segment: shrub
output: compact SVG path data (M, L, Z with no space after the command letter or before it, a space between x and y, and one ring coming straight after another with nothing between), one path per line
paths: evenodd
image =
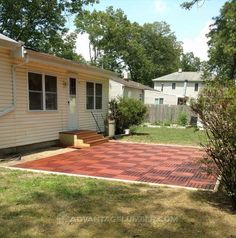
M180 112L177 119L177 123L182 126L186 126L188 121L187 114L186 112Z
M155 125L159 125L159 126L163 124L161 121L157 121L153 124Z
M163 126L170 126L171 124L171 122L169 121L165 121L163 124Z
M221 175L221 183L230 198L234 209L236 209L236 86L232 83L226 83L212 82L207 85L199 96L197 102L192 102L191 106L194 112L198 114L204 126L208 138L208 142L204 145L207 156L202 160L208 169L208 171L216 175Z
M143 103L142 101L133 99L131 98L120 98L117 100L112 100L109 104L110 113L111 117L115 119L116 123L116 133L123 133L124 129L127 129L134 125L140 125L144 120L147 112L147 108L146 107Z
M129 129L130 129L130 134L132 134L136 133L137 130L137 126L136 125L132 125Z

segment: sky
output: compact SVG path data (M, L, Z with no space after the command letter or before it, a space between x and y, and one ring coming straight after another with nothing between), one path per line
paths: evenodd
M112 6L116 9L118 8L122 9L130 21L140 23L138 24L151 23L158 21L166 21L170 26L171 30L175 33L177 40L183 43L184 52L192 52L203 60L208 60L207 53L208 48L206 35L209 31L209 25L214 22L211 18L218 16L220 12L220 9L227 0L203 0L201 4L196 5L190 10L181 9L180 4L187 0L100 0L100 3L89 7L90 11L94 9L99 10L105 10L108 6ZM77 52L83 55L86 60L89 60L89 46L88 34L78 35L77 42Z

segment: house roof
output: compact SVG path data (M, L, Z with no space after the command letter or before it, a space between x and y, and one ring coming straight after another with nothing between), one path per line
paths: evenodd
M132 88L143 90L151 90L153 91L154 89L150 87L134 81L130 80L123 79L118 77L114 77L116 78L112 78L112 80L121 84L122 84L127 87Z
M191 81L203 81L202 76L202 72L175 72L164 76L153 79L152 81L158 81L163 82L167 81L171 82L186 81L186 80Z
M66 59L62 58L52 55L45 53L39 52L32 50L27 49L27 54L29 55L29 59L40 63L49 65L53 65L57 67L66 68L69 70L74 71L84 72L85 73L89 71L94 73L96 74L105 75L108 77L116 77L117 75L118 74L112 71L106 70L93 66Z
M18 42L0 33L0 46L3 47L10 48L14 47L18 47L22 45L23 44L22 42Z
M16 43L17 45L18 42L0 33L0 39L6 41L13 42L11 43Z

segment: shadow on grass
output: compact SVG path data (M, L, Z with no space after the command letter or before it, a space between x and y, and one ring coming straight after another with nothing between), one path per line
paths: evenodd
M228 231L229 238L234 229L222 219L213 211L199 209L198 204L193 202L197 200L203 203L208 202L210 194L197 192L186 192L186 190L170 189L138 185L124 184L116 182L108 182L92 179L82 179L63 176L51 176L33 177L34 175L26 177L21 172L14 177L10 175L10 181L12 185L7 191L3 190L2 201L0 196L1 207L0 220L0 237L73 237L127 237L131 238L166 237L176 238L193 237L204 237L213 238L222 237L225 232L224 229ZM187 205L184 200L187 199Z
M198 191L190 193L189 195L192 200L195 201L201 201L201 202L209 204L214 207L218 209L222 210L231 214L236 214L236 211L234 210L233 210L230 199L227 195L223 190L222 188L219 188L219 190L215 192Z

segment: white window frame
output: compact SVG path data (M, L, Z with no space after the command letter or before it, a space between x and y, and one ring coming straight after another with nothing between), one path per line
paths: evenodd
M57 75L51 73L36 71L28 71L27 74L27 92L28 110L30 112L57 112L58 110L58 79ZM43 102L43 109L38 109L36 110L30 109L30 105L29 92L30 92L29 85L29 73L33 73L42 75L42 84ZM56 77L56 81L57 83L56 87L57 105L57 109L49 110L46 109L46 99L45 82L45 75Z
M155 98L155 105L159 105L163 105L164 103L164 98L162 98L158 97L160 98ZM161 104L160 103L161 98L163 101L163 103Z
M159 105L163 105L164 103L164 98L159 98L159 103ZM160 103L161 102L162 100L162 103Z
M91 81L86 81L86 104L85 106L87 111L99 111L103 110L103 95L104 90L103 83L99 82ZM87 106L87 83L93 83L94 87L94 105L93 109L88 109ZM101 105L102 107L100 109L96 109L96 84L98 84L102 85L102 97L101 95L102 101L102 105Z

